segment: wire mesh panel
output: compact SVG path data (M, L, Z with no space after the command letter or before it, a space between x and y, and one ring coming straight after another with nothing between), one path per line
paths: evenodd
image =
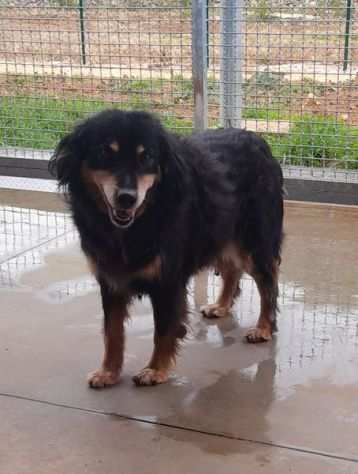
M181 133L192 131L194 108L192 70L192 28L193 24L191 1L185 0L35 0L31 1L1 0L0 8L0 146L5 157L35 150L34 159L52 147L74 121L94 111L113 106L125 109L143 109L157 112L167 126ZM262 133L272 146L274 154L283 164L292 166L301 173L305 169L320 168L332 179L353 179L353 170L358 168L358 46L357 11L350 0L315 0L308 2L277 0L209 0L206 4L207 30L207 85L209 126L239 126Z
M74 241L77 235L74 230L70 215L66 213L51 212L5 205L0 207L0 288L11 287L16 286L16 276L29 266L40 265L42 261L37 249L41 246L55 248L63 241L68 244Z
M12 206L0 206L0 262L7 260L14 256L22 253L26 250L58 237L68 232L73 229L72 221L69 215L65 213L59 213L23 208L19 208Z
M127 2L97 1L47 1L25 2L4 1L0 13L0 84L1 96L0 145L42 149L52 148L58 139L75 120L97 110L113 106L125 109L143 109L158 112L166 125L184 133L191 129L192 90L191 83L191 25L190 6L177 5L172 2Z
M310 2L263 0L223 0L210 4L208 17L209 39L209 112L211 125L239 125L262 133L271 145L275 156L284 164L302 167L319 167L348 170L358 168L358 44L357 15L349 0L318 0ZM327 171L331 178L335 176Z

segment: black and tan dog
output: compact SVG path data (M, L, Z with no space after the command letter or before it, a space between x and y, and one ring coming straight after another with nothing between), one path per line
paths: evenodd
M275 328L278 288L278 269L282 236L283 207L281 170L265 141L253 133L236 129L212 130L186 138L178 137L164 130L159 121L148 113L106 110L80 123L60 142L50 163L50 167L67 194L75 223L79 231L82 248L100 285L104 314L104 333L105 351L102 367L89 376L90 387L104 387L118 382L122 365L124 345L124 322L128 315L128 306L134 297L147 293L152 301L155 326L153 354L148 364L133 380L140 386L165 382L178 349L178 341L185 336L187 315L186 290L189 279L203 267L215 266L223 278L222 291L216 303L201 309L205 317L225 317L239 293L239 280L244 271L255 279L261 298L261 308L257 326L247 333L248 342L269 341Z

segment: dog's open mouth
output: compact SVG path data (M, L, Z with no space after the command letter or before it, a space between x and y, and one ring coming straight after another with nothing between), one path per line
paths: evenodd
M130 226L134 220L135 214L135 210L131 210L117 209L112 206L108 200L103 188L101 188L102 193L104 201L106 205L110 220L116 227L122 228L126 228Z
M108 209L109 210L110 218L113 224L117 227L124 228L129 227L132 223L134 219L134 212L122 210L119 210L113 209L110 205Z

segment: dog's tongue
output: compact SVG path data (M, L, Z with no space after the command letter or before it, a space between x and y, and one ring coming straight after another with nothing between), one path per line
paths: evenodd
M127 219L132 217L132 213L129 211L121 210L117 210L115 211L114 212L115 216L121 219Z
M130 223L130 222L133 218L133 213L129 211L119 210L113 210L113 217L116 222L121 225L125 225Z
M129 211L119 210L115 210L114 213L114 215L117 219L125 221L130 220L132 217L132 213Z

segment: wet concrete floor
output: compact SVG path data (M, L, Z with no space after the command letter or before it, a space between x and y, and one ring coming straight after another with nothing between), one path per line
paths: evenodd
M86 384L86 374L98 366L102 355L101 310L97 285L89 274L68 215L58 212L20 208L8 204L0 207L0 375L0 474L45 473L162 473L196 472L215 473L358 473L358 208L295 204L286 207L286 237L280 282L280 301L279 332L272 343L253 346L245 343L243 337L247 328L255 323L258 313L258 294L249 277L242 281L243 292L230 317L212 321L203 320L196 309L207 300L212 300L219 290L219 279L210 273L199 276L189 290L191 306L191 330L169 382L161 386L136 388L130 379L148 360L152 346L153 325L150 304L144 299L133 306L127 329L127 347L122 381L118 386L102 391L90 390Z

